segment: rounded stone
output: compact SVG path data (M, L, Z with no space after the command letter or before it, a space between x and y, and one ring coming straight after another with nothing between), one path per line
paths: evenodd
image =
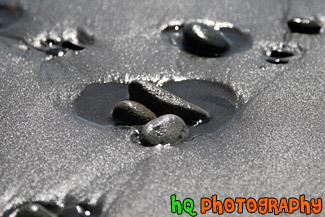
M186 123L195 125L199 122L206 122L209 118L209 114L201 108L159 87L149 82L143 81L134 81L129 84L129 96L131 100L141 103L147 107L152 111L158 116L169 114L173 114L177 115L183 119Z
M41 205L39 204L27 204L19 208L18 213L17 211L16 217L56 217L58 216L49 211Z
M181 118L175 115L171 114L167 114L159 117L155 119L144 125L140 132L140 140L143 145L150 146L154 146L160 144L169 144L178 142L185 138L189 135L189 129Z
M114 122L119 123L117 124L137 125L141 125L145 124L154 119L157 118L155 114L149 109L140 103L134 101L126 100L125 100L120 102L114 107L113 114L112 114Z
M195 22L191 23L185 25L183 31L183 46L187 51L203 56L208 56L214 57L224 53L230 49L230 41L226 37L222 31L216 30L211 26L204 24Z
M321 27L319 23L313 19L301 18L295 17L297 18L293 18L288 21L288 25L291 31L293 32L309 34L318 34L320 31Z

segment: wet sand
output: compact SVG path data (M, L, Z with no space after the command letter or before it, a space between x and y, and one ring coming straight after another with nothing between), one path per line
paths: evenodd
M101 204L101 216L175 216L170 211L170 195L176 194L178 199L193 198L199 208L199 198L216 194L222 199L229 197L297 197L303 193L308 198L324 197L323 181L325 177L324 125L325 121L324 91L325 85L323 33L312 35L289 33L286 21L293 17L317 17L322 23L325 15L325 6L321 0L305 1L256 0L248 1L196 1L192 0L162 1L101 1L94 2L75 0L60 2L49 0L3 0L0 5L18 6L24 10L24 16L4 28L0 28L0 124L0 216L13 207L30 201L63 202L72 196L89 204ZM145 147L133 143L129 136L133 130L129 128L104 127L86 122L77 117L73 106L80 93L90 85L113 82L125 84L137 79L148 80L161 84L168 81L207 80L224 84L233 91L243 105L235 115L217 128L174 147ZM161 33L171 23L184 23L195 20L209 20L217 22L230 22L240 29L248 32L252 38L252 48L232 55L218 58L203 58L184 51L165 41ZM44 35L49 38L75 38L76 29L82 29L94 37L94 42L79 51L70 50L61 57L52 57L36 48L35 42ZM298 53L285 64L273 64L267 61L266 51L280 43L298 43L302 49L293 50ZM235 212L224 216L241 216ZM174 89L172 83L165 86ZM4 13L0 7L0 17Z

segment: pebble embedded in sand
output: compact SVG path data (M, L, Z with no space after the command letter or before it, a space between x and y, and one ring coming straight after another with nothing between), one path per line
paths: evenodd
M278 58L283 58L290 57L294 56L294 53L289 51L283 50L273 50L270 54L269 56L271 57Z
M64 49L65 48L73 50L78 50L76 51L82 50L85 48L82 46L77 45L69 41L63 41L61 45Z
M230 49L230 41L226 37L223 32L216 30L211 26L201 23L193 22L195 23L190 23L185 25L183 31L183 45L186 50L193 53L204 56L212 56L210 57L218 56L223 53Z
M157 118L155 114L149 109L140 103L128 100L125 100L120 102L114 107L113 114L112 114L114 122L121 124L134 125L142 125L147 123L153 119Z
M181 118L176 115L171 114L167 114L159 117L155 119L144 125L140 132L140 140L142 144L148 146L152 146L160 144L168 144L177 142L187 137L189 133L189 130L185 123Z
M73 206L65 207L63 211L57 216L61 217L85 217L84 213L85 211L83 207L76 205L78 206Z
M151 110L158 116L168 114L173 114L177 115L183 119L186 123L191 124L195 124L202 121L203 122L209 120L209 114L205 111L199 107L171 93L149 82L143 81L133 81L128 85L130 101L131 100L141 103L147 107Z
M288 21L288 25L291 31L293 32L309 34L318 34L320 31L321 27L319 23L316 20L304 18L300 18L296 17L298 18L294 18Z
M270 57L266 59L267 62L275 64L285 64L289 63L289 59L285 58L278 58Z
M49 211L41 205L39 204L27 204L19 208L18 213L17 211L16 217L56 217L58 216Z

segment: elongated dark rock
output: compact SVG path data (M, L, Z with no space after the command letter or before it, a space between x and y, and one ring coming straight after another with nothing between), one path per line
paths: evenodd
M288 21L288 25L291 31L293 32L309 34L317 34L319 33L321 28L320 24L316 21L311 19L303 18L294 18Z
M270 57L279 58L283 58L290 57L294 56L294 53L290 52L291 51L279 50L273 50L270 55Z
M222 31L216 30L211 26L204 24L195 22L191 23L185 25L183 31L183 45L185 49L193 53L203 56L210 56L212 57L217 56L225 52L230 49L230 41L226 37Z
M166 114L175 114L182 118L186 123L191 124L195 124L201 121L208 121L209 117L208 113L199 107L159 87L149 82L141 81L132 81L128 87L130 100L136 101L141 103L147 107L151 110L158 116Z
M64 49L65 48L73 50L83 50L84 48L83 46L77 45L69 41L63 41L61 45Z
M156 115L149 109L140 103L128 100L125 100L120 102L114 107L113 114L112 114L114 122L121 124L134 125L143 125L156 118Z
M289 59L287 58L276 58L270 57L266 59L267 62L275 64L285 64L289 63Z
M16 217L56 217L58 216L49 211L41 205L39 204L27 204L19 208L18 213L17 211Z
M142 129L140 133L140 140L142 144L148 146L152 146L160 144L168 144L177 142L187 137L189 133L189 130L184 121L179 117L175 115L171 114L167 114L159 117L151 121L145 125Z

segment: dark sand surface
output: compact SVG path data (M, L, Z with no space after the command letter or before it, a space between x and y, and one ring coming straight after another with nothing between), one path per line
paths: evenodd
M286 40L299 43L305 52L298 58L294 58L287 64L273 64L266 62L264 54L266 49L283 41L287 29L285 21L291 17L317 17L324 21L325 15L325 5L323 0L296 0L291 2L282 0L228 0L210 1L188 0L141 1L129 0L100 0L96 1L80 0L2 0L1 4L20 5L27 13L22 22L9 29L0 30L0 216L13 206L30 201L63 201L68 194L95 204L99 200L103 205L103 216L116 217L151 216L162 217L177 215L170 212L170 195L176 194L178 199L193 198L199 211L199 198L216 194L222 199L229 197L297 197L302 194L316 198L325 196L325 101L325 69L324 35L287 35ZM145 79L160 83L169 80L207 79L227 84L240 96L245 104L243 110L229 122L208 135L202 135L175 147L144 147L132 143L130 137L131 129L102 128L77 118L71 106L78 95L88 84L111 81L128 82L135 79ZM237 27L250 33L254 43L250 50L223 58L201 58L179 50L162 39L161 30L174 21L185 22L199 19L226 22L231 22ZM94 35L95 42L77 54L69 50L64 57L46 60L47 55L24 44L45 33L60 35L70 29L82 28ZM241 216L235 213L223 216ZM304 216L298 212L294 216ZM204 216L217 216L210 213Z

